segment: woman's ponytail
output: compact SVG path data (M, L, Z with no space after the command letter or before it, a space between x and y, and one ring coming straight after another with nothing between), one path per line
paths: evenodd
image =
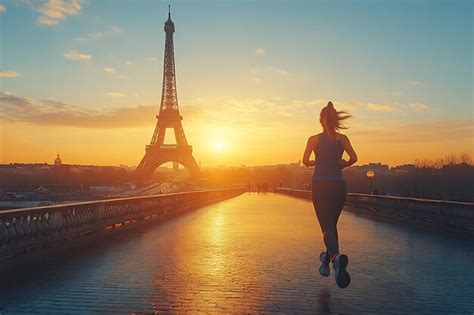
M333 102L329 101L326 107L321 110L321 121L326 132L328 136L331 140L336 140L336 132L341 129L345 129L349 128L345 126L340 122L351 117L352 116L345 111L337 111L334 107Z

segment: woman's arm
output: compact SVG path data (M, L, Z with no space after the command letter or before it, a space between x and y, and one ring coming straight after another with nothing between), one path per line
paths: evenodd
M344 150L348 153L349 157L349 161L342 160L341 164L342 168L348 167L356 163L358 159L357 156L357 155L352 146L348 137L346 136L344 136L342 142Z
M315 162L314 160L310 160L310 156L315 146L315 136L313 136L308 139L305 151L304 150L303 160L303 164L308 167L315 166Z

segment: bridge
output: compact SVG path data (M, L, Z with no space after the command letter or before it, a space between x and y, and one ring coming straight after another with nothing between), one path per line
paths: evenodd
M474 310L474 235L468 232L456 233L427 224L408 224L405 211L387 211L390 215L374 216L384 208L395 209L394 203L413 208L414 201L382 200L369 196L349 196L347 206L340 219L341 250L350 257L351 286L341 290L335 285L333 277L326 278L319 276L319 253L323 246L311 202L305 200L307 191L280 190L278 194L243 193L235 190L221 190L124 199L0 212L1 256L9 263L2 270L0 286L0 313L92 313L207 312L222 313L248 312L317 313L374 314L427 313L473 314ZM465 216L472 214L472 205L454 205ZM425 221L432 203L417 220ZM466 219L449 223L465 226ZM353 211L359 201L361 211ZM71 244L63 248L57 244Z

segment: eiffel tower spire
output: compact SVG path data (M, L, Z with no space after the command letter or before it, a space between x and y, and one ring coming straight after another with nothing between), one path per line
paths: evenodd
M176 27L171 19L170 7L169 5L168 19L164 25L164 30L166 34L165 43L162 93L160 107L156 125L150 144L146 148L146 152L136 170L138 177L143 179L151 176L158 166L164 163L173 161L181 164L188 169L192 177L202 177L202 174L192 154L192 148L187 142L182 125L182 117L179 112L177 93L173 36ZM164 144L166 129L174 129L176 145L170 145Z
M175 67L174 50L173 35L175 31L174 23L171 21L170 5L169 6L168 19L165 23L164 30L166 34L165 45L164 65L163 74L163 83L162 96L160 110L160 114L166 110L175 110L179 112L178 107L178 103L176 85Z

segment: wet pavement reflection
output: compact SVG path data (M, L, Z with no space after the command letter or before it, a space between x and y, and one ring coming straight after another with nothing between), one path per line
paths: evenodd
M461 313L472 314L474 310L474 243L472 237L448 235L371 219L344 212L340 220L341 250L349 255L352 284L346 289L340 289L335 285L333 277L326 278L319 276L319 253L323 248L319 228L310 202L272 194L246 194L239 197L211 205L155 226L127 232L106 241L85 246L55 258L43 258L30 266L4 277L0 285L0 312L10 313L51 312L70 313L111 312L118 313L162 311L183 312L256 312L260 311L310 313Z

